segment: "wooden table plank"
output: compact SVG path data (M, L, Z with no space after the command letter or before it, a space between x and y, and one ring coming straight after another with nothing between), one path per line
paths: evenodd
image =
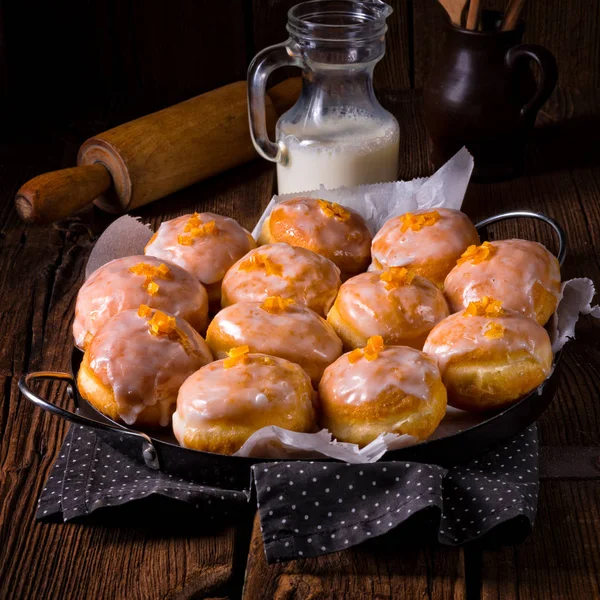
M541 487L538 513L533 535L521 545L485 551L482 560L481 593L482 600L491 600L497 598L518 598L522 600L554 599L569 600L591 600L600 598L600 487L597 482L544 482Z
M256 515L253 532L243 597L248 600L271 598L278 600L297 600L342 598L346 600L389 599L404 598L457 599L466 597L465 576L461 550L422 545L424 524L413 523L403 534L391 533L354 548L320 557L271 565L266 564L258 517Z

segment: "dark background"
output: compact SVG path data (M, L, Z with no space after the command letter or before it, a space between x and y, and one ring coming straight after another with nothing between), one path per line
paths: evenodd
M259 49L285 39L286 12L295 0L63 0L0 0L0 99L4 118L0 132L21 136L47 128L75 127L86 124L81 136L164 107L235 80L244 79L248 63ZM560 74L560 88L583 92L600 84L600 3L596 0L528 0L523 15L527 24L526 41L545 45L557 58ZM441 42L442 12L435 0L390 0L395 10L389 21L387 55L377 68L376 86L384 104L388 94L422 86ZM508 0L488 0L484 6L503 9Z

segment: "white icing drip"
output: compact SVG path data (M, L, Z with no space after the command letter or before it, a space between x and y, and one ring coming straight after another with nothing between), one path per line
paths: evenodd
M313 250L333 259L348 257L355 257L367 260L370 256L371 235L362 216L350 209L344 208L350 213L350 217L345 220L327 216L319 205L317 199L300 197L285 201L275 206L270 216L271 233L276 222L277 231L284 230L286 236L293 238L300 238L304 243L298 244L307 248L307 241ZM352 235L357 236L352 241L347 238Z
M379 335L386 337L397 336L415 337L426 333L438 322L450 314L444 295L434 284L423 278L416 276L411 284L401 285L390 290L386 290L386 283L380 280L381 271L359 274L348 280L341 286L336 302L337 309L349 325L364 337Z
M160 425L167 426L175 404L178 389L187 377L202 366L212 360L212 356L202 337L184 320L177 318L177 326L185 335L193 352L187 353L181 343L166 336L150 334L147 319L138 316L136 310L127 310L121 312L106 323L93 339L88 350L90 367L103 383L113 389L120 416L126 424L133 425L142 410L146 407L158 404L160 408Z
M180 432L184 429L196 429L209 426L211 421L223 419L238 423L247 422L257 410L261 411L273 408L285 420L292 419L297 412L312 411L311 398L299 394L297 389L298 377L307 377L300 367L282 359L270 357L272 364L262 364L253 360L247 364L241 362L229 368L225 368L222 360L214 362L202 368L188 378L180 388L177 404L177 417L180 421L178 425ZM264 356L259 354L251 354L250 358Z
M324 319L308 308L298 305L290 305L280 312L268 312L262 308L260 303L243 302L232 305L224 309L217 314L210 326L210 338L224 335L231 338L232 347L244 345L248 345L252 351L280 357L301 364L306 361L317 361L329 364L340 356L342 348L341 342L332 328Z
M113 316L126 309L137 309L142 303L188 320L196 327L205 326L208 310L208 302L206 290L191 274L177 266L157 258L146 256L130 256L112 261L95 271L87 280L78 293L73 330L76 346L83 348L87 333L95 334L101 326ZM158 294L151 296L143 287L145 276L133 273L128 269L140 263L146 263L157 267L163 263L167 265L170 271L169 279L154 279L159 286Z
M194 238L192 245L183 245L178 243L178 235L190 235L184 232L184 227L192 215L184 215L175 219L161 223L155 238L146 246L145 254L158 257L178 265L194 275L201 282L208 285L222 280L226 272L234 263L248 252L254 245L249 233L233 219L212 213L199 213L199 219L205 224L214 220L217 228L217 233Z
M551 353L549 337L544 328L532 320L512 311L506 311L502 317L463 316L464 310L450 316L436 325L427 338L423 350L436 359L443 373L451 360L465 356L477 350L491 357L501 357L510 352L525 351L541 364ZM504 336L496 338L485 336L485 332L492 323L498 323L504 327Z
M406 394L426 401L430 399L431 378L439 379L439 372L435 362L421 352L411 348L400 346L389 346L379 353L377 359L370 361L362 358L352 365L348 359L348 354L343 355L325 371L320 388L328 388L331 395L344 403L355 405L373 401L384 391L400 390Z
M265 245L251 251L234 265L227 273L223 281L223 294L231 304L238 302L262 302L267 296L280 296L293 299L299 304L307 306L320 314L325 314L334 300L341 282L339 268L328 259L303 248L295 247L285 243ZM256 254L267 257L276 265L282 265L283 275L268 275L262 269L240 270L240 265Z
M372 248L372 257L383 266L401 266L433 260L443 260L449 257L459 257L466 248L478 238L473 225L465 214L457 210L440 208L434 208L442 216L437 222L430 226L424 226L416 232L409 228L403 233L401 215L387 221L373 239ZM432 212L432 208L413 211L415 215Z
M531 318L535 318L534 289L536 282L557 298L560 292L560 270L556 258L540 243L525 240L514 239L491 242L494 249L490 257L476 264L470 259L455 267L446 278L444 288L454 310L458 311L473 301L477 301L486 296L502 301L504 308L518 311Z

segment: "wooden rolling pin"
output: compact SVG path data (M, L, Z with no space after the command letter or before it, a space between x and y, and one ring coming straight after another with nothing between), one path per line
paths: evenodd
M250 138L247 111L247 90L245 82L240 81L212 91L165 109L124 124L88 139L80 148L77 161L78 166L37 176L23 185L18 191L15 201L18 214L26 221L32 223L50 223L63 218L93 202L101 208L110 212L124 212L144 205L211 176L253 159L257 155ZM285 81L270 89L267 98L267 121L272 131L278 116L293 105L299 94L301 85L299 77Z

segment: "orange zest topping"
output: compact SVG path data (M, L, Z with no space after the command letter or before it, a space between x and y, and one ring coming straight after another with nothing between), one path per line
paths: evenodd
M190 235L178 235L177 241L181 245L192 245L194 238L215 234L217 231L217 227L215 221L213 220L203 224L199 214L195 212L187 221L184 227L184 233L188 233Z
M491 339L496 339L504 337L505 327L499 323L490 322L484 332L484 336Z
M416 274L404 267L390 267L380 275L380 280L384 282L386 290L390 290L395 289L403 285L410 285Z
M262 309L269 313L274 314L278 314L284 311L290 305L294 304L294 300L290 298L283 298L279 296L270 296L266 298L261 306Z
M334 218L340 221L345 221L349 219L351 213L341 205L337 203L331 203L325 200L319 199L318 198L317 203L324 214L329 218Z
M350 364L355 364L362 356L368 361L372 361L376 359L381 351L385 348L382 336L377 335L375 336L371 336L367 341L367 345L362 349L356 349L349 353L348 358Z
M142 262L130 267L129 271L133 272L136 275L145 276L145 280L142 287L146 290L149 295L154 296L158 293L160 286L153 279L170 279L171 275L170 269L163 263L162 263L157 267L148 263L144 263Z
M478 264L491 257L495 249L489 242L485 241L482 245L478 246L474 245L469 246L457 261L457 265L461 265L465 262L471 260L473 264Z
M367 345L364 349L364 356L366 360L371 361L378 357L378 353L384 350L384 346L383 339L380 335L370 337L367 341Z
M152 335L159 336L165 336L174 341L176 341L182 346L186 353L191 355L197 352L192 346L187 336L177 325L177 319L159 310L155 310L143 303L138 309L137 315L146 319L149 326L149 331Z
M178 240L178 244L183 245L187 245L188 246L192 245L193 240L191 236L187 235L178 235L177 240Z
M151 316L152 314L152 309L148 306L142 303L138 309L138 316L142 317L143 318L147 318Z
M151 318L148 322L150 326L151 333L155 335L163 334L167 335L171 334L176 330L177 326L175 317L168 315L160 310L156 310Z
M498 317L504 314L501 301L492 299L486 296L484 296L481 300L474 302L470 302L464 312L465 316L475 316Z
M283 272L282 266L274 263L272 261L269 257L259 253L255 253L241 263L238 270L245 271L264 270L266 275L282 276Z
M350 363L350 364L354 364L359 361L362 357L363 353L362 349L356 349L352 350L348 355L348 359Z
M250 350L248 345L242 345L231 349L227 352L228 358L224 360L223 366L227 369L237 365L238 364L247 364L249 357L247 356Z
M170 270L164 263L162 263L156 268L156 272L159 277L165 279L169 279L171 275Z
M158 284L157 284L151 280L149 280L144 286L149 295L154 296L158 293L159 289L159 288Z
M401 230L402 234L410 229L414 231L419 231L424 227L431 226L441 219L439 212L435 211L425 213L415 214L410 212L403 215L400 218L402 224Z
M184 227L184 232L188 233L195 227L199 227L202 223L199 213L195 212L189 218L186 223Z

